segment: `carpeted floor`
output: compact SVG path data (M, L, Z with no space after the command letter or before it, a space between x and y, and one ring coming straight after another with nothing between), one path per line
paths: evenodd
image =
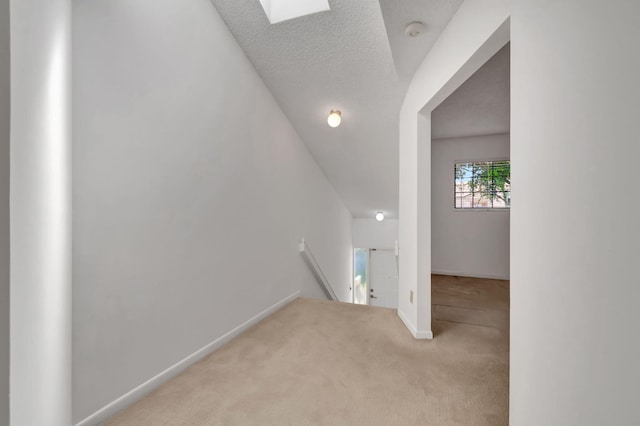
M395 310L315 300L298 299L192 367L145 398L106 423L110 425L162 426L215 425L430 425L499 426L508 424L508 329L435 320L433 328L437 338L431 341L414 339L397 316Z
M440 275L432 275L432 319L436 320L442 320L501 328L507 332L508 339L510 299L509 286L509 281Z

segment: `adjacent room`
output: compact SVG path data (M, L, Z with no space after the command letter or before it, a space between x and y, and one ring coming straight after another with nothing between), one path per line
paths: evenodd
M506 45L499 51L432 112L431 173L431 185L432 313L435 331L451 322L497 328L508 345L509 324L510 208L511 204L510 127L510 46Z

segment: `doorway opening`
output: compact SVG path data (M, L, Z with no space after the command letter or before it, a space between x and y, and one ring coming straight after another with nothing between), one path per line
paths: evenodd
M496 328L507 343L509 326L509 275L511 180L510 145L510 44L506 44L435 109L431 113L431 284L432 326L435 333L442 332L453 323Z
M354 262L353 303L358 304L391 308L397 309L399 293L398 288L398 265L395 250L385 249L354 248Z

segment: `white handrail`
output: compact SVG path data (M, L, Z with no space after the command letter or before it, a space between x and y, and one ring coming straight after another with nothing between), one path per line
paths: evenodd
M309 247L306 243L303 237L299 242L299 251L312 271L314 275L326 294L331 300L335 301L339 301L339 300L331 286L328 280L322 271L318 263L312 253Z

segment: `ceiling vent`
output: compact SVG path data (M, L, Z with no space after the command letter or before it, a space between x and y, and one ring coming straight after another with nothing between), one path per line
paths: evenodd
M284 21L316 13L330 10L328 0L259 0L271 24L275 24Z

